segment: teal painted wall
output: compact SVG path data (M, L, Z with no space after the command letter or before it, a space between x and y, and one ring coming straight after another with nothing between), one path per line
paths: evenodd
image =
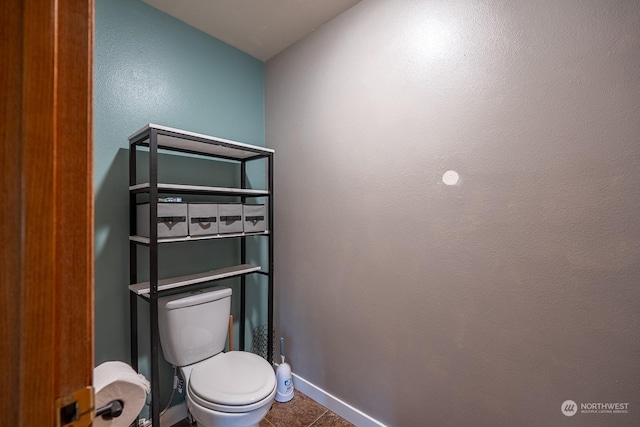
M149 122L264 146L264 100L263 93L264 63L139 1L123 0L97 0L96 5L94 99L95 123L94 171L95 185L95 223L96 251L95 298L96 364L109 360L129 361L128 256L128 136ZM160 256L160 278L237 264L238 244L232 240L163 247ZM212 169L210 160L165 155L161 155L159 175L164 181L192 184L231 186L239 184L239 170L236 164L214 161L218 167ZM170 367L162 360L161 403L165 403L170 391ZM249 177L255 188L264 186L264 168L256 164ZM263 321L263 312L258 308L249 311L248 328ZM140 318L142 340L149 335L145 325L148 313L143 303ZM141 349L141 371L146 369L148 359L146 349ZM264 295L260 287L254 287L260 291L249 297L261 301ZM260 248L256 248L251 255L264 263ZM147 248L140 248L141 263L145 262ZM223 283L237 288L236 281Z

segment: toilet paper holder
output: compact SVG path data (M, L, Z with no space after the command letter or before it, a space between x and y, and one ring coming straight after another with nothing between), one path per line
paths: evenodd
M123 413L124 404L122 400L113 400L107 404L97 409L95 414L96 418L101 417L106 420L108 420L119 417Z

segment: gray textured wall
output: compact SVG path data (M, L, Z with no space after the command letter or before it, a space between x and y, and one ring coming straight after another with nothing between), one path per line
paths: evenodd
M365 0L267 63L266 94L266 145L276 149L276 296L279 330L287 341L293 371L384 423L396 426L640 426L640 291L640 10L638 1L428 1ZM579 402L629 402L629 414L581 414L565 418L559 407L567 398ZM457 185L445 186L440 178L449 169L461 174Z

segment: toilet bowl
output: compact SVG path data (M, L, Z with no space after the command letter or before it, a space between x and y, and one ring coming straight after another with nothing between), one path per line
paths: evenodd
M252 353L241 351L222 352L226 339L226 324L230 308L231 290L227 288L216 288L207 292L198 292L163 297L158 300L160 339L165 359L179 368L186 385L186 401L189 412L199 427L257 427L272 405L276 391L276 378L273 368L265 359Z

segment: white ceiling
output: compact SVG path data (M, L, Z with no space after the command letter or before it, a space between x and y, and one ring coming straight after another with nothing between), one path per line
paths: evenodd
M266 61L361 0L142 0L150 5L261 60Z

